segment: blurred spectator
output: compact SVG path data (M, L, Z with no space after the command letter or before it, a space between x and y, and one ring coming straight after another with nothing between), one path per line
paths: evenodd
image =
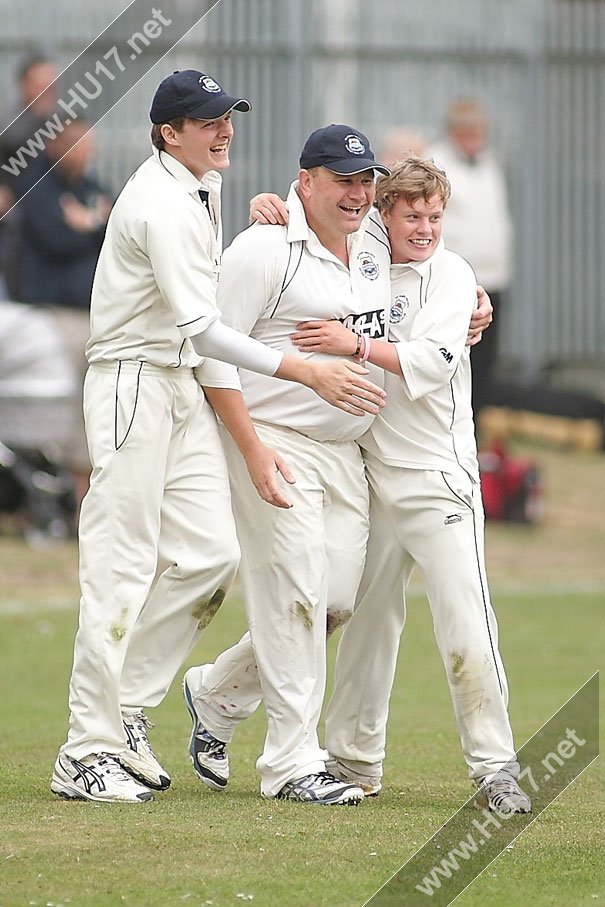
M94 139L88 123L74 120L49 146L48 153L51 163L57 163L19 203L21 239L23 251L22 301L51 307L76 366L81 392L86 366L84 348L89 335L89 313L90 295L95 268L111 206L111 198L88 169L94 154ZM90 467L86 445L80 396L78 402L77 429L66 454L65 462L73 471L79 501L87 489Z
M504 294L509 288L512 269L512 225L509 210L504 170L487 146L488 120L482 105L476 99L459 99L451 102L447 110L445 139L432 147L427 152L446 173L451 183L452 193L444 220L443 234L448 248L464 257L473 266L478 282L489 292L494 309L494 321L481 342L472 348L473 408L476 417L489 396L489 387L498 353L498 340Z
M52 314L36 307L8 301L0 301L0 514L17 514L23 534L31 544L41 544L64 538L74 531L75 501L70 477L56 462L58 453L66 446L73 432L74 398L77 386L75 372Z
M57 99L57 87L54 83L58 75L56 65L44 55L32 54L21 61L17 73L18 98L14 106L0 118L0 166L7 164L18 149L31 138L39 127L54 113ZM19 298L20 251L18 244L18 209L15 209L0 222L0 298ZM0 219L5 214L32 184L30 166L14 175L0 168ZM38 173L48 162L45 153L40 152L36 161Z
M400 126L391 128L383 137L379 147L379 161L389 167L402 160L411 154L420 157L426 157L426 140L421 131L413 127Z

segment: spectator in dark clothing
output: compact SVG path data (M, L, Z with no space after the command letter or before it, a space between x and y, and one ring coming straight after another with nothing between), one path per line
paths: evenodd
M83 351L89 335L89 303L95 268L111 206L111 198L96 178L87 172L94 153L94 139L88 123L74 120L49 146L48 153L51 163L57 163L19 202L22 255L22 300L27 303L50 306L62 332L65 344L71 352L77 371L81 391L87 365ZM76 430L65 453L64 464L72 470L79 501L87 490L90 467L85 437L80 396L74 416Z
M42 55L34 54L24 59L19 66L17 74L18 98L14 106L0 118L0 215L3 219L0 223L0 298L20 299L20 289L19 207L10 210L32 184L33 169L40 175L49 167L49 160L44 150L22 170L12 173L3 168L19 150L54 113L57 99L57 87L55 81L59 73L54 63Z
M95 177L86 172L94 151L92 131L85 134L90 125L75 120L48 148L48 154L54 166L44 177L20 202L23 251L22 296L23 302L51 304L88 310L93 277L112 200Z

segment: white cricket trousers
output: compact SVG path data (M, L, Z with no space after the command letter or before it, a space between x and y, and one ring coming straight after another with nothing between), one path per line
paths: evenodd
M484 517L480 488L461 468L449 473L392 467L366 454L366 468L370 489L370 532L366 562L354 612L343 631L337 653L334 690L326 715L326 746L330 754L361 773L379 780L384 759L389 700L395 673L400 637L405 621L405 590L415 563L422 574L432 615L435 636L447 677L463 752L472 779L480 779L505 767L516 777L519 770L507 708L508 698L507 682L498 648L497 622L490 602L484 559Z
M232 490L234 512L242 551L240 572L250 632L235 646L220 655L214 665L192 672L192 691L206 727L221 740L230 741L235 725L252 712L262 696L267 716L267 731L263 754L257 761L263 796L274 797L287 781L324 770L327 754L319 745L317 730L325 691L327 603L329 599L332 622L344 622L351 612L363 568L368 529L368 494L361 454L356 442L317 442L289 429L254 423L261 440L284 456L296 478L296 485L283 487L293 506L290 510L277 509L261 500L251 482L243 460L232 440L223 432Z
M92 469L91 486L82 504L79 535L81 603L69 697L70 719L68 739L62 750L74 759L95 753L120 753L126 746L120 710L159 705L200 633L218 609L234 577L240 554L231 510L227 469L214 415L191 369L161 368L144 363L124 361L90 365L85 381L84 410Z

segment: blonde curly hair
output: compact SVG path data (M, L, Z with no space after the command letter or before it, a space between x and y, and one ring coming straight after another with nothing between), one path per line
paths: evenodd
M413 154L392 165L390 176L380 176L377 182L375 204L381 213L390 214L396 202L400 197L404 197L408 203L413 203L421 199L428 201L436 195L441 199L445 208L451 194L450 184L443 170L439 169L431 159L424 159Z

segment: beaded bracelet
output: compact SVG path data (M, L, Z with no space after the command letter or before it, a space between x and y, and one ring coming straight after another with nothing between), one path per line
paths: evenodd
M354 358L358 358L360 354L362 343L362 334L357 334L357 345L354 354L353 353Z

